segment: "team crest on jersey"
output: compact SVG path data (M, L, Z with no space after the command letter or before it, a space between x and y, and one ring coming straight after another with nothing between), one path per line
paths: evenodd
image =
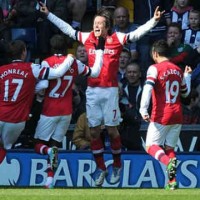
M110 44L113 42L113 41L112 37L107 37L106 42Z
M74 69L72 68L69 69L69 70L72 75L74 73Z

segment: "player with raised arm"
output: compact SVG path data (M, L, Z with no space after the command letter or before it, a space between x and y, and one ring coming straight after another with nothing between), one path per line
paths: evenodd
M156 8L153 18L136 30L126 34L118 32L112 33L112 22L113 22L111 13L105 9L100 9L94 18L93 25L93 31L89 32L81 32L74 29L67 23L51 13L43 3L40 10L40 11L46 14L48 19L64 33L70 37L84 44L87 51L89 67L93 65L95 58L95 46L98 42L99 37L101 36L105 38L105 46L102 69L100 75L96 78L88 78L88 87L86 93L86 111L92 139L91 140L91 148L97 167L97 171L95 179L95 185L100 186L102 185L107 174L107 168L105 165L103 156L104 150L104 146L100 136L101 130L101 124L105 125L109 135L111 144L111 150L113 157L113 168L110 183L114 184L119 182L122 167L121 160L121 141L119 133L117 129L121 119L119 107L118 81L117 77L119 58L121 52L123 48L123 45L129 42L133 42L139 39L156 25L164 12L159 11L159 7Z
M151 65L148 70L145 84L143 90L140 111L141 115L145 121L150 122L147 132L146 141L146 150L148 154L149 154L162 163L167 166L167 170L169 181L166 187L168 189L173 190L177 188L176 175L176 166L177 162L176 155L174 149L177 143L181 129L183 116L182 112L181 97L186 97L189 95L191 88L191 68L186 65L184 74L181 69L177 66L169 61L168 57L169 53L169 47L165 40L159 40L154 43L151 51L152 57L156 64ZM148 110L151 99L152 97L152 107L151 116L149 115Z
M74 61L74 58L70 55L63 59L63 63L59 65L56 69L43 67L37 64L29 63L25 62L25 60L27 53L25 42L18 40L10 42L10 52L11 50L12 63L6 65L0 66L0 119L0 163L3 161L6 155L6 150L10 149L21 133L25 126L25 123L29 116L30 111L35 92L35 86L38 79L53 79L61 77L67 71Z
M49 154L50 156L48 160L47 175L47 179L45 185L46 188L53 188L54 184L53 177L58 165L58 148L63 140L68 128L71 121L72 113L72 89L75 77L81 75L95 77L99 75L103 60L103 53L105 41L104 38L101 37L97 46L96 47L95 54L96 54L94 66L90 68L78 60L75 60L67 72L61 77L57 79L49 81L48 87L45 91L45 93L42 111L39 119L34 138L36 138L35 151L40 154ZM44 67L55 68L61 63L62 63L66 56L66 51L67 45L64 35L55 35L51 38L50 42L53 55L45 59L41 64ZM42 86L40 89L47 88Z

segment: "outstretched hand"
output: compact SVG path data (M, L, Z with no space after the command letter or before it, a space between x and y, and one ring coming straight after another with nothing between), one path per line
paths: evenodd
M40 8L40 12L41 12L47 15L49 14L49 11L47 7L44 3L40 2L39 1Z
M190 66L186 66L184 72L185 73L191 74L192 72L192 68Z
M163 15L165 11L161 11L159 10L159 6L157 6L154 13L154 19L157 21L159 21L162 16Z
M98 44L96 46L95 44L95 49L98 50L99 49L104 50L105 46L105 37L104 39L101 35L98 40Z

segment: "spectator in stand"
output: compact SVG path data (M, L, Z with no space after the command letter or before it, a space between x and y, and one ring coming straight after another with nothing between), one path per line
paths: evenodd
M73 28L77 30L81 30L81 24L82 20L87 8L87 0L69 0L68 5L68 10L72 12L71 15L72 13L72 20L71 24Z
M138 54L139 64L141 68L141 71L144 76L146 75L147 67L148 69L149 65L153 63L152 59L150 55L150 50L153 43L155 41L159 39L164 39L167 25L170 23L170 16L171 2L168 0L133 0L134 6L134 16L133 14L134 22L135 26L136 24L136 28L143 24L151 18L157 6L159 6L160 10L164 10L165 12L158 24L139 40L137 42L137 50Z
M184 29L183 36L184 44L188 44L194 49L195 49L200 46L200 11L195 10L191 10L189 14L189 28L185 30Z
M147 132L146 141L146 150L148 154L159 161L163 164L167 166L167 171L169 180L166 186L166 190L173 190L177 188L176 175L176 166L177 162L176 155L174 149L178 141L181 129L181 125L183 120L183 116L181 102L180 97L186 97L189 95L191 88L191 73L192 71L190 67L186 66L184 72L177 66L169 61L168 57L170 52L167 42L164 40L158 40L153 44L152 49L152 57L155 63L148 68L145 85L144 84L141 102L140 111L142 117L145 121L150 122ZM148 109L152 97L152 111L150 117Z
M75 126L74 132L73 133L73 137L72 141L74 145L75 145L77 150L89 150L91 147L91 136L89 127L87 123L87 119L86 114L84 111L79 117Z
M122 84L126 82L125 74L126 72L126 68L131 59L131 55L130 51L125 48L124 47L120 55L119 59L119 63L118 76L118 81L122 83Z
M184 105L183 103L183 124L200 124L200 108L198 104L200 99L199 97L199 93L196 90L196 88L192 88L190 96L190 104L188 105Z
M27 0L19 0L17 1L16 1L9 13L7 20L7 23L11 25L10 27L12 28L15 27L21 28L32 27L36 27L36 23L38 18L42 16L41 14L36 8L37 1L35 0L25 1Z
M76 49L76 53L75 54L77 59L81 61L83 63L87 65L88 63L88 57L87 52L83 44L80 43L77 47ZM75 78L75 83L78 88L81 92L81 93L85 94L85 92L87 88L87 78L86 76L82 76L80 75Z
M127 8L123 7L117 7L114 12L114 22L115 24L113 28L113 32L117 32L128 33L132 31L136 30L136 26L132 23L129 22L129 12ZM136 42L132 42L126 45L125 44L125 48L127 48L131 53L131 58L132 60L136 60L138 58L138 54L136 50Z
M43 16L37 20L37 25L38 39L38 43L37 41L38 46L37 46L41 60L49 56L50 56L51 52L50 51L50 40L55 34L59 34L61 33L59 29L48 21L46 18L46 16ZM57 16L64 20L65 21L67 21L68 13L67 3L66 0L40 0L40 2L44 2L48 9ZM37 6L37 9L39 9L39 6ZM81 13L81 9L82 9L81 7L80 11Z
M153 18L140 27L136 30L126 34L117 32L112 34L112 18L111 14L108 10L104 9L99 10L97 14L95 15L93 23L93 31L89 32L82 32L74 30L71 26L48 11L47 7L43 4L40 11L46 13L48 19L62 30L65 34L78 41L84 44L88 54L88 63L92 66L95 59L94 49L98 42L100 36L104 37L106 41L103 61L104 59L102 70L98 78L88 78L88 87L86 93L86 111L92 138L91 147L97 166L97 171L95 181L96 186L101 186L103 183L105 178L108 174L103 155L104 150L104 146L100 137L102 121L103 122L108 132L110 138L111 148L113 159L113 168L110 183L114 184L120 181L120 177L122 168L121 157L121 142L119 133L117 127L121 121L119 106L119 95L117 75L119 57L124 44L138 40L157 24L164 12L159 11L159 7L155 10Z
M193 9L190 5L189 7L189 0L175 0L174 3L173 7L171 9L171 22L176 22L180 24L182 30L184 30L188 28L189 20L189 12Z
M11 39L10 25L9 20L12 14L10 13L12 13L12 9L16 2L16 0L0 0L0 39L4 39L8 41L8 43Z
M69 70L60 78L50 81L48 85L44 87L46 88L42 110L36 129L34 138L36 139L35 150L38 154L50 155L48 160L47 175L47 179L45 185L46 188L53 188L54 184L53 179L55 170L57 169L58 161L58 148L63 140L68 128L71 121L72 111L72 88L75 76L79 74L97 77L99 74L102 66L104 45L105 41L103 38L100 38L95 51L96 57L95 62L93 67L91 68L77 60L73 62ZM43 61L41 65L48 68L56 68L66 57L66 46L65 36L61 35L54 35L51 40L51 47L53 51L53 55L47 58ZM43 84L38 90L44 89Z
M73 96L73 105L72 107L73 109L71 121L70 123L72 124L76 124L79 117L82 113L86 112L86 96L80 88L80 87L77 86L75 82L77 80L74 80L74 83L72 87L73 91L72 90ZM80 75L79 76L80 78Z
M115 9L117 5L117 0L103 0L102 3L102 7L108 10L113 14Z
M194 67L194 62L193 64L194 59L192 60L191 61L190 56L193 52L192 46L182 43L182 31L180 26L178 23L174 22L169 25L167 30L167 34L166 36L167 42L170 48L170 61L174 63L180 67L184 72L184 66L187 65L192 66L193 69Z
M31 107L34 96L35 91L42 82L39 82L36 86L37 79L54 79L62 76L70 67L74 60L73 56L68 56L63 63L59 65L56 69L50 69L36 64L24 62L27 52L25 42L18 40L10 42L10 48L12 63L5 65L1 66L0 69L1 78L0 81L0 120L0 163L2 163L6 155L6 150L11 149L14 144L24 128L26 120L28 120ZM48 150L51 152L52 148Z
M120 128L119 131L121 136L122 144L127 150L142 150L142 143L140 133L139 131L141 123L141 117L139 111L141 97L143 86L142 75L141 73L139 64L134 62L130 62L126 67L126 77L127 81L123 86L122 85L123 89L122 97L120 101L120 108L122 115L123 122L120 124Z
M79 117L75 126L75 129L74 129L72 141L74 145L75 145L77 150L90 150L91 148L91 135L89 126L88 126L86 113L84 111ZM107 131L104 126L101 126L101 136L102 142L103 142L105 147L106 147L106 143Z
M37 41L35 41L37 46L37 55L33 55L35 56L39 56L42 60L43 57L47 57L50 53L49 48L50 50L50 38L55 34L59 33L59 29L58 29L45 18L44 14L43 14L39 11L39 1L35 0L17 0L13 6L5 22L6 25L10 28L36 28L37 32ZM67 2L64 0L41 0L40 2L44 2L47 6L50 11L66 21L67 19ZM10 40L12 39L11 37L11 33L9 33L10 35Z

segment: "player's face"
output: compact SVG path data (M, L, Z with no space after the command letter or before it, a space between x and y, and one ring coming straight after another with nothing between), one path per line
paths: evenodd
M93 27L93 29L95 37L103 36L103 37L107 35L108 29L107 27L106 29L106 21L105 17L100 16L96 16L94 20Z
M198 29L200 25L200 15L197 13L193 13L191 12L189 16L189 19L190 27L194 29L197 28Z

